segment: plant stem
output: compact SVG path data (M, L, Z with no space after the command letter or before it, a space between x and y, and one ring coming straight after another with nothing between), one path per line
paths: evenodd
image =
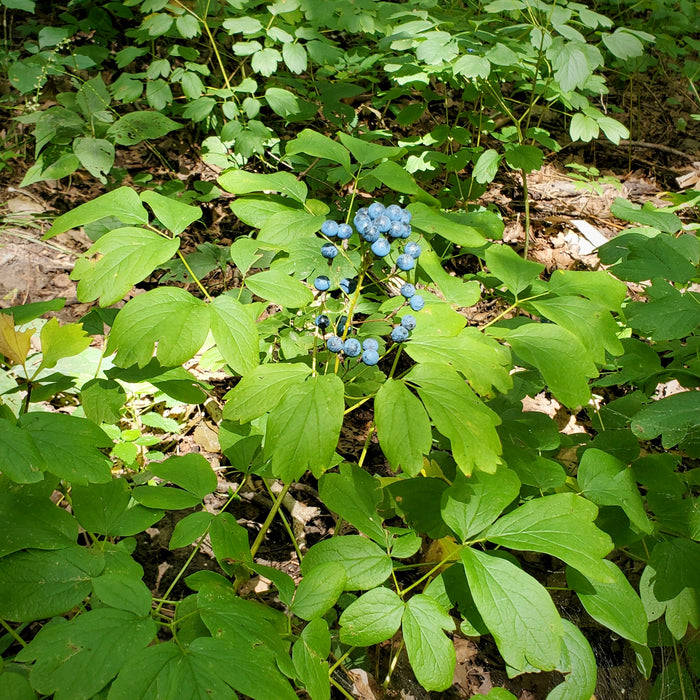
M287 483L278 495L251 548L251 556L254 557L260 547L275 516L282 505L283 499L291 487L291 482Z
M204 287L201 282L198 278L194 273L180 250L177 251L178 256L185 267L188 273L202 292L209 302L213 301L212 297Z
M27 647L27 644L16 632L12 627L8 625L4 619L0 618L0 624L15 640L18 643L23 647Z
M523 192L525 215L525 220L524 224L525 236L524 249L523 256L526 261L528 257L530 230L530 207L528 189L527 174L524 169L521 171L523 182Z

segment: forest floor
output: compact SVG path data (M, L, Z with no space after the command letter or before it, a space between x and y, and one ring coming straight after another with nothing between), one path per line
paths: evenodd
M609 207L618 196L639 204L649 201L662 206L664 193L700 185L700 123L684 133L676 130L674 115L651 102L628 110L634 138L617 146L610 143L572 144L549 157L543 169L528 176L531 224L530 258L546 265L548 273L556 269L596 269L600 264L594 249L629 225L614 218ZM77 322L92 306L79 303L70 273L76 259L92 242L82 233L74 230L45 242L40 239L53 218L104 192L100 184L78 172L71 180L43 182L21 189L17 186L29 164L16 160L0 174L0 307L65 298L65 308L55 313L62 322ZM452 690L438 694L426 692L416 682L404 656L393 671L391 690L382 696L379 687L387 674L388 648L343 680L355 698L366 700L388 697L417 700L433 697L468 698L503 684L521 700L541 700L562 678L553 674L531 674L508 680L493 641L455 637L458 663ZM162 440L156 448L168 454L202 453L219 473L219 489L209 497L208 507L216 513L227 499L225 495L240 475L228 469L216 435L222 397L229 388L226 375L197 365L197 359L187 368L213 387L216 400L185 415L172 408L164 410L183 426L178 435L152 431ZM599 665L598 700L640 700L648 695L648 686L637 671L631 648L606 630L577 620L594 648ZM186 548L171 552L167 546L176 521L166 516L140 540L136 556L146 571L146 581L156 596L166 590L190 553ZM173 143L172 151L165 154L176 175L163 169L145 147L121 152L118 166L133 174L148 170L154 179L215 180L217 173L199 160L189 145ZM335 521L321 504L312 478L292 488L285 508L303 548L331 533ZM522 183L515 178L495 181L479 201L497 206L506 223L504 240L520 249L524 242ZM185 236L187 250L210 240L226 246L240 233L248 233L230 212L226 197L205 204L204 225ZM231 512L255 535L273 503L261 480L249 479ZM282 525L273 526L259 554L259 562L281 568L298 579L300 562ZM358 411L350 429L344 429L338 451L348 459L359 456L373 415ZM564 431L579 432L590 429L586 423L542 396L536 408L555 417ZM549 586L565 585L556 563L544 555L533 555L533 564L539 569L542 582ZM204 548L191 563L187 573L206 568L217 569L215 560ZM388 469L377 443L372 446L366 463L378 473ZM563 613L576 619L583 611L574 597L556 600ZM574 163L599 169L600 176L585 181L566 165ZM265 599L273 593L264 579L254 578L247 584L254 593ZM491 309L476 307L470 320L488 322ZM204 281L211 287L222 284L220 271ZM177 511L178 519L190 511ZM178 595L187 594L182 583Z

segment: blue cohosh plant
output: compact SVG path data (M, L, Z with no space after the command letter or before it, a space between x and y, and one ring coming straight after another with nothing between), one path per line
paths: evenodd
M115 308L130 290L176 256L187 267L180 235L202 215L199 208L152 192L120 187L56 219L47 237L109 217L109 230L77 261L78 299L99 304L80 324L41 324L38 351L31 338L47 305L16 307L0 314L0 544L1 696L123 699L209 696L295 699L302 688L315 700L344 692L334 676L341 663L355 664L356 650L392 641L383 667L388 685L395 658L404 648L417 679L426 689L441 691L451 686L455 664L454 636L492 635L510 675L557 670L565 675L548 699L589 700L596 687L596 658L579 626L560 615L548 583L535 577L523 552L550 554L560 576L591 617L633 647L641 675L658 675L656 695L672 678L690 693L700 580L698 478L690 460L700 456L698 339L700 246L694 229L674 212L616 202L614 214L636 224L599 251L608 270L552 272L499 243L503 223L491 211L445 212L396 161L404 151L341 133L338 141L306 129L287 144L283 159L298 173L313 167L338 170L352 185L348 198L333 201L333 213L291 172L224 171L217 184L235 196L230 208L252 233L237 238L227 251L241 284L215 296L193 273L191 287L158 285ZM210 389L182 367L204 348L208 362L234 377L217 429L231 470L283 483L255 541L225 508L213 514L202 502L217 486L216 476L201 454L148 459L130 469L109 456L125 408L125 384L146 381L173 403L203 404ZM258 551L293 482L316 479L321 500L347 527L300 553L301 581L257 560ZM191 592L183 598L153 597L134 558L135 536L158 522L166 511L195 509L178 521L168 546L192 551L179 575ZM584 412L594 427L591 435L567 437L547 414L523 411L522 399L545 391L572 412ZM337 453L342 424L360 406L374 416L359 458L350 462ZM272 580L279 601L267 607L242 595L244 579L257 574ZM220 570L195 572L188 566L207 537ZM498 309L490 322L470 325L463 311L487 299ZM42 402L59 393L77 396L79 407L71 413L47 410ZM462 278L449 273L451 259L475 255L479 271ZM676 378L687 391L654 401L656 384ZM671 664L654 667L651 646L674 646ZM384 215L401 235L370 238ZM387 465L369 461L375 434ZM92 348L90 335L107 333L103 349ZM622 280L636 283L633 298ZM563 448L576 459L557 458Z

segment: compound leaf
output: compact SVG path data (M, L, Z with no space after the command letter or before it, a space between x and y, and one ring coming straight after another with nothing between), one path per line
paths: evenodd
M137 144L144 140L158 139L174 130L180 129L183 125L172 120L159 112L144 110L127 113L110 126L107 133L117 144L124 146Z
M187 204L171 197L167 197L151 190L147 190L141 193L140 198L150 206L157 218L163 226L175 235L180 235L190 224L202 217L202 211L200 207Z
M61 358L76 356L89 346L92 340L83 329L82 324L74 323L60 325L55 317L50 319L42 328L40 334L42 353L42 368L53 368Z
M544 265L523 259L513 249L506 245L494 245L488 247L485 253L485 262L491 273L504 283L507 289L516 297L536 281L545 268Z
M296 138L286 143L285 152L287 156L303 153L314 157L327 159L339 164L349 173L351 172L350 159L350 155L348 149L343 145L328 137L310 129L305 129L300 132Z
M184 455L171 457L160 463L151 464L150 469L154 475L181 487L201 499L216 490L217 482L217 477L210 464L202 455L195 453L191 453Z
M295 643L292 649L292 657L295 669L305 688L313 700L330 700L330 684L327 658L330 652L331 641L327 622L323 619L316 619L304 627L299 639Z
M45 460L29 432L4 418L0 418L0 472L16 483L33 483L42 481L44 477L43 471L48 468Z
M256 192L265 192L272 191L281 193L303 204L305 202L308 191L307 186L290 173L282 172L267 174L252 173L242 170L228 170L221 175L218 180L219 185L227 191L238 195Z
M313 299L313 294L309 288L301 282L291 277L280 270L272 269L255 274L245 279L245 284L252 293L264 299L288 308L299 308L311 303Z
M597 669L595 657L588 641L577 627L566 619L562 619L563 633L562 663L559 668L567 668L570 672L562 683L555 687L547 696L547 700L590 700L595 691L597 676Z
M242 304L230 296L224 294L216 297L209 306L211 331L223 358L233 371L243 375L253 369L259 362L259 350L258 335L255 323Z
M325 562L313 567L305 573L297 588L294 600L291 606L291 611L300 618L308 621L320 618L335 604L345 588L346 580L345 568L339 562Z

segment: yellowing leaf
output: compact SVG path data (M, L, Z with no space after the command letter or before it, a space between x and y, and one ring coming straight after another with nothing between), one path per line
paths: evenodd
M91 339L84 330L82 325L73 323L60 326L56 318L51 318L43 327L40 334L43 356L41 365L45 368L52 368L62 358L78 355L90 345Z
M35 330L18 331L14 326L14 321L12 316L5 314L0 314L0 353L13 363L20 364L24 364L30 349L30 340Z

